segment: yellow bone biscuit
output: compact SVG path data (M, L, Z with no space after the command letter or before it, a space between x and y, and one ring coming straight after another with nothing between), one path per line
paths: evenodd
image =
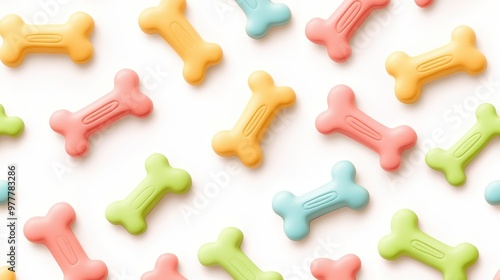
M209 66L219 63L222 58L223 52L219 45L205 42L185 17L184 12L186 8L186 0L162 0L159 6L147 9L142 12L139 18L139 23L140 27L145 33L150 34L158 33L166 40L184 61L183 77L189 84L196 85L201 84L204 80L206 71Z
M66 24L50 25L27 25L18 15L6 15L0 22L0 34L3 38L3 42L0 48L0 59L6 66L13 67L19 66L23 61L26 54L33 53L56 53L67 54L76 63L80 64L88 62L93 57L93 47L89 39L91 33L94 27L94 21L87 13L79 12L72 15Z
M487 63L485 56L475 47L476 36L473 30L466 26L459 26L453 32L452 37L452 41L448 44L424 54L413 57L409 57L405 52L397 52L390 55L386 62L386 68L389 74L393 76L396 80L395 89L395 93L397 97L401 102L410 104L416 102L419 98L422 90L422 86L426 83L460 71L464 71L472 75L477 75L481 73L485 70Z
M232 130L219 132L214 137L212 141L212 146L215 152L221 156L237 156L246 167L257 167L262 162L262 151L260 146L260 142L264 136L266 131L281 108L294 104L296 99L295 92L289 87L276 87L272 78L268 73L261 71L256 71L249 76L248 84L252 92L252 96L240 118Z

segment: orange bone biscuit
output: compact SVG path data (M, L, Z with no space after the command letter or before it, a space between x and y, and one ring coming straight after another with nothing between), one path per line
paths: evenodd
M91 33L94 27L94 21L87 13L79 12L72 15L66 24L52 25L26 25L22 19L16 15L9 15L3 18L0 22L0 34L3 38L3 42L0 48L0 59L6 66L13 67L19 66L23 61L26 54L33 53L56 53L67 54L76 63L80 64L88 62L93 57L93 47L89 39Z
M271 124L274 118L282 107L290 106L295 103L296 96L294 91L289 87L276 87L272 78L269 74L263 71L256 71L250 75L248 82L249 86L252 91L252 96L239 120L232 130L219 132L214 137L212 141L212 146L215 152L221 156L237 156L246 167L257 167L261 162L263 157L260 142L264 136L267 129Z
M209 66L219 63L222 58L223 52L219 45L205 42L200 36L189 22L184 15L186 4L186 0L162 0L159 6L153 8L149 8L143 11L139 18L139 24L141 29L148 34L158 33L166 40L184 61L183 77L190 84L194 85L201 84L204 80L206 71Z

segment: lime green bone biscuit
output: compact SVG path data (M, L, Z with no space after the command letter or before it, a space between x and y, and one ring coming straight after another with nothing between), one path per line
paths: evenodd
M171 167L166 157L161 154L152 154L146 161L145 165L147 173L146 177L139 185L126 199L110 204L106 210L106 217L109 222L116 225L121 225L131 234L138 235L144 232L147 228L146 217L167 192L178 194L186 193L190 189L192 181L190 175L184 170Z
M412 210L404 209L397 212L393 217L391 225L392 232L380 240L378 247L379 254L384 258L390 260L394 260L403 255L408 256L440 271L443 273L443 280L467 280L466 269L475 263L479 256L477 248L471 244L467 243L463 243L455 247L451 247L437 240L423 232L418 228L418 217Z
M17 137L21 135L24 129L24 123L20 118L16 117L10 117L6 115L4 107L0 103L0 135L7 135L11 137Z
M220 266L231 276L233 280L283 280L283 278L278 272L264 272L257 267L242 251L240 247L243 241L243 233L237 228L230 227L224 229L220 234L216 242L205 244L199 249L198 258L201 264L205 266L211 266L216 265Z
M454 145L450 149L446 150L437 148L429 151L426 156L426 163L432 168L444 173L447 181L452 185L456 186L460 186L464 184L466 180L465 169L483 149L490 141L494 136L500 136L500 120L493 105L487 103L479 106L476 112L477 123Z

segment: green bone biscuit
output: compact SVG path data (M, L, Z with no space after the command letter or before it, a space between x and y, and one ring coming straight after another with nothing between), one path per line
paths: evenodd
M192 181L190 175L184 170L171 167L166 157L161 154L153 154L146 159L145 167L147 172L147 176L131 194L126 199L110 204L106 210L106 217L109 222L116 225L121 225L131 234L138 235L144 232L147 228L146 217L150 211L154 208L167 192L178 194L186 193L190 189Z
M454 145L450 149L446 150L438 148L430 150L427 154L425 159L428 166L436 170L443 172L448 182L454 186L460 186L464 184L466 180L465 168L469 165L490 141L494 136L500 136L500 119L497 114L494 106L488 103L479 106L476 112L477 123Z
M379 254L384 258L388 260L394 260L403 255L408 256L438 270L443 273L443 280L467 280L466 269L475 263L478 259L479 253L476 247L468 243L463 243L455 247L451 247L437 240L423 232L418 228L418 217L412 210L404 209L397 212L393 217L391 225L392 232L380 240L378 247Z
M240 247L243 241L243 234L239 229L232 227L224 229L220 234L216 242L205 244L199 249L198 258L201 264L205 266L211 266L216 265L220 266L231 276L233 280L283 280L283 278L278 272L264 272L257 267L242 251Z
M17 137L21 135L24 129L24 123L20 118L16 117L10 117L6 115L4 107L0 103L0 135L7 135L11 137Z

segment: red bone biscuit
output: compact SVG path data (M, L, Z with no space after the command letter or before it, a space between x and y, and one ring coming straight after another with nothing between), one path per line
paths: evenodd
M171 254L162 254L158 259L155 265L155 270L145 273L141 278L141 280L188 280L180 274L177 270L178 264L178 259L175 255Z
M111 92L84 108L77 112L73 113L66 110L60 110L54 113L50 119L50 126L56 132L64 136L66 140L65 149L70 156L77 157L82 156L88 151L88 139L92 135L107 128L120 119L128 115L132 115L139 118L145 118L153 111L153 105L151 100L139 90L139 79L137 74L133 70L125 69L118 72L115 77L115 87Z
M350 40L356 31L363 23L373 10L387 7L392 0L345 0L333 14L326 20L315 18L310 21L306 27L306 35L309 40L317 44L325 45L328 51L329 58L337 62L344 62L351 56L352 50L349 44Z
M355 95L351 88L345 85L340 85L333 88L328 95L328 110L320 114L316 120L316 127L319 132L323 134L330 134L339 132L361 143L377 152L380 156L380 164L385 171L393 171L399 168L403 151L412 147L416 144L417 136L414 130L407 126L402 126L394 128L389 128L376 121L357 108L355 104Z
M310 266L311 272L314 277L319 280L356 280L357 273L358 273L361 267L361 260L355 255L349 254L336 261L330 259L324 258L320 258L313 261Z
M28 240L34 243L44 244L50 251L62 270L64 275L64 280L103 280L107 278L108 270L105 264L101 261L93 260L89 259L78 240L71 229L71 225L75 222L76 216L74 209L68 203L58 203L53 206L45 217L37 217L29 219L24 227L24 234Z

